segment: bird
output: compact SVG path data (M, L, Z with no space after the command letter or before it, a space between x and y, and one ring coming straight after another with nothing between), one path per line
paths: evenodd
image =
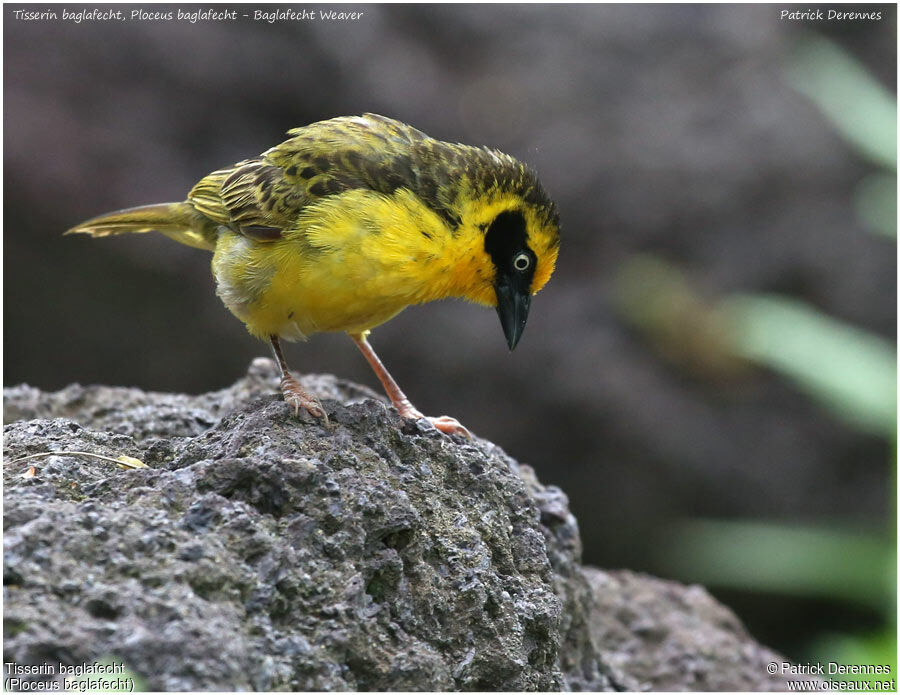
M510 352L519 343L529 314L532 296L545 286L555 268L559 246L559 213L531 167L495 149L440 141L401 121L371 113L320 121L287 131L288 139L257 156L207 174L190 191L183 202L144 205L99 215L64 232L99 237L156 231L182 244L213 252L211 266L218 297L252 334L270 345L281 371L281 394L297 416L302 408L315 418L328 418L319 400L303 388L286 363L280 341L299 341L321 332L345 332L355 342L403 419L423 419L382 363L367 339L371 330L398 315L405 307L453 297L496 309ZM455 417L426 417L441 433L472 435Z

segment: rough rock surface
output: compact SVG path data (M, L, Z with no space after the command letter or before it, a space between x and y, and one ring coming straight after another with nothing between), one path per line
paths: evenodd
M597 649L617 679L632 688L659 691L733 691L786 689L785 680L766 676L768 666L774 662L780 670L784 657L755 643L734 613L719 603L700 585L688 586L626 571L604 571L585 566L582 570L591 588L594 602L590 631Z
M779 659L752 641L735 617L699 589L581 567L578 529L565 495L487 441L451 439L424 423L405 422L366 389L326 376L303 380L322 397L331 422L293 417L275 393L276 372L270 360L256 360L246 377L225 391L197 396L146 393L134 389L72 386L53 394L20 385L4 393L4 661L24 664L93 662L108 656L124 662L154 690L351 690L770 689L781 684L765 675L764 662ZM140 458L149 468L124 471L106 462L66 453L14 464L17 457L48 451L80 451Z

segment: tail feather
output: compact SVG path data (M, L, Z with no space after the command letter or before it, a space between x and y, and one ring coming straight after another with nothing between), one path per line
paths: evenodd
M68 230L65 234L88 234L94 237L104 237L128 233L145 233L155 230L181 243L194 247L214 251L216 238L214 223L196 212L192 205L187 202L149 205L121 210L105 214L88 220Z

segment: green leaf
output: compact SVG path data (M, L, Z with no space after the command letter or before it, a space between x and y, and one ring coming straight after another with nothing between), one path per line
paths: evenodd
M897 103L887 90L876 81L866 68L835 43L819 36L801 41L788 68L788 77L793 87L812 100L840 132L845 139L858 149L861 154L877 164L896 170L897 132Z
M734 349L742 356L768 366L784 374L846 421L865 430L892 438L896 436L897 365L895 348L886 340L831 318L804 303L775 295L737 295L723 302L722 310L732 322Z
M874 608L887 615L896 613L896 557L893 544L879 536L836 528L813 526L792 526L742 521L699 520L679 523L663 548L663 561L673 574L714 586L808 597L814 596L843 600Z

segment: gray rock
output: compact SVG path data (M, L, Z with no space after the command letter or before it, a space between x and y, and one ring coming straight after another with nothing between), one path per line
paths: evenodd
M773 685L759 664L766 651L756 645L733 616L710 600L691 601L701 590L582 568L578 526L560 489L540 484L531 468L516 462L490 442L446 437L427 424L406 422L366 389L327 376L303 379L323 399L329 423L303 415L295 419L274 391L278 376L270 360L255 360L246 377L224 391L196 396L146 393L134 389L72 386L53 394L22 386L5 390L4 541L4 661L25 664L94 662L104 657L123 662L153 690L522 690L692 688L762 689ZM110 463L67 453L14 464L17 457L51 451L139 457L149 468L123 471ZM672 654L690 656L695 649L705 677L695 667L681 672ZM667 626L664 652L647 621ZM623 620L622 606L630 606L646 620Z
M715 601L703 587L696 585L689 586L627 571L605 571L585 566L583 572L591 588L595 602L592 607L590 630L594 643L617 680L632 689L663 691L767 691L788 689L784 677L768 675L767 668L774 662L779 672L785 657L755 643L732 611Z

